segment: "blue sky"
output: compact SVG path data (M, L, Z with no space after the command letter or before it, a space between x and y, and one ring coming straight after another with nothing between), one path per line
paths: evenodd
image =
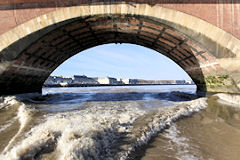
M106 44L108 45L103 45L92 48L79 53L66 61L55 70L51 75L61 75L66 76L81 75L85 75L91 77L105 77L107 76L119 78L134 78L154 80L184 79L188 80L191 79L180 67L171 60L155 51L141 46L129 44Z

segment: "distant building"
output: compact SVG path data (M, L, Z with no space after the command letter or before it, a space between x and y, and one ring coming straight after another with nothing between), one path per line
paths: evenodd
M49 85L50 83L50 85L53 84L68 84L72 83L72 78L60 76L51 76L46 80L45 84Z
M70 84L66 82L62 82L64 83L58 83L61 85L59 86L66 87Z
M55 76L51 76L46 80L45 85L50 85L48 86L54 85L68 86L71 85L79 85L83 84L86 85L107 84L115 85L120 84L162 84L180 84L178 85L185 84L194 84L194 82L190 80L151 80L137 79L119 78L118 79L110 77L105 77L101 78L95 77L88 77L84 75L74 75L73 77Z
M63 76L57 77L58 76L54 77L56 82L59 83L65 83L69 84L72 83L72 78L70 77L65 77Z
M84 75L80 76L81 75L74 75L72 79L73 79L73 83L76 84L99 84L98 81L97 82L94 78L90 78Z
M123 81L122 82L125 84L130 84L130 79L126 78L125 78L121 80Z
M176 80L176 84L185 84L185 80Z
M98 83L101 84L118 84L118 82L116 78L108 77L104 77L102 78L98 78Z
M138 84L138 79L129 79L129 84Z
M117 78L118 84L130 84L130 79L126 78Z

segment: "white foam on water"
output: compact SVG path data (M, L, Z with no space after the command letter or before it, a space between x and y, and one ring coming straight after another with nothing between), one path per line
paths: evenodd
M7 129L8 128L16 121L18 117L13 117L13 118L7 121L6 121L4 125L0 126L0 133Z
M1 102L0 103L0 109L12 107L17 104L20 104L17 107L23 103L21 101L25 99L28 99L39 96L39 94L29 93L27 94L22 94L11 96L6 96L0 97Z
M28 122L30 118L30 109L26 108L26 105L23 103L22 102L18 109L18 111L17 118L20 124L20 127L17 133L16 134L10 141L3 151L3 153L7 152L12 145L12 144L22 131ZM17 102L19 103L18 100Z
M193 147L188 144L189 140L189 139L185 137L182 137L178 134L180 134L180 132L175 124L174 124L168 129L167 129L163 135L164 137L168 138L172 146L173 144L174 146L174 147L177 151L177 152L174 158L176 158L180 160L203 160L203 158L195 155L195 153L191 153L190 149Z
M57 155L56 159L62 160L89 159L126 159L129 153L137 147L148 142L149 139L155 134L169 125L174 121L183 116L187 116L206 107L206 98L201 98L193 101L179 103L173 107L168 107L157 111L146 125L139 128L140 132L136 132L133 124L136 119L147 114L147 111L138 106L137 102L132 102L123 106L121 102L104 103L98 103L82 110L72 111L62 113L50 114L45 117L44 122L32 128L29 132L25 134L25 139L21 140L17 144L10 148L12 142L5 148L3 153L0 155L0 159L8 160L33 159L41 155L44 149L53 150ZM18 115L21 126L19 132L21 132L21 130L28 121L29 113L24 105L19 108L19 115ZM116 145L123 141L123 136L128 140L135 140L133 141L129 141L126 145L122 145L120 150L116 150Z
M94 159L101 156L99 151L104 148L110 150L110 144L114 142L114 140L117 136L116 132L128 131L123 124L128 123L132 123L137 116L138 115L142 115L145 111L141 111L136 108L128 106L124 108L118 108L118 106L110 106L112 107L107 109L103 106L97 106L81 111L63 113L48 117L47 116L46 122L40 125L35 127L27 134L25 139L5 154L1 155L3 159L20 159L24 157L34 157L37 152L43 147L47 146L50 141L56 141L57 136L61 135L58 139L56 150L60 153L59 159L85 159L82 157L95 157Z
M17 106L18 108L21 103L20 100L19 102L15 96L7 96L5 97L0 97L1 98L0 109L0 110L6 108L4 109L8 109L14 107L17 109ZM5 124L0 125L0 133L2 132L11 126L18 118L19 117L15 116L10 119L4 122L1 122ZM17 105L18 103L19 105Z
M237 107L240 107L240 95L233 94L221 93L217 93L219 94L215 94L215 96L218 96L219 100L218 98L218 102L226 104Z
M15 104L19 103L19 102L16 98L15 96L7 96L5 97L0 97L2 101L0 104L0 109L7 108L10 106L14 105Z
M128 154L132 151L134 151L135 147L137 147L147 143L153 135L155 135L160 131L164 129L168 126L171 126L172 123L178 119L184 116L188 116L202 109L206 108L207 105L206 98L201 98L187 102L180 102L177 106L173 107L168 107L164 109L162 109L156 114L152 117L152 121L147 124L149 125L141 127L142 134L139 136L138 137L136 142L132 144L132 146L125 155L126 156L122 156L122 159L126 159Z
M0 110L5 108L6 109L10 109L8 108L15 107L17 110L18 105L15 104L19 104L22 103L18 101L15 96L7 96L5 97L0 97L1 101L0 106ZM0 125L0 133L2 132L11 126L18 118L19 117L15 116L10 119L4 122L0 122L3 123L5 124Z

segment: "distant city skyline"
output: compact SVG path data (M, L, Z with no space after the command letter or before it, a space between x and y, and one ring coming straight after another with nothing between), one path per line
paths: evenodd
M114 78L119 79L117 78L122 79L132 79L147 80L160 80L160 79L151 79L137 78L124 78L120 77L108 76L101 77L95 76L89 76L82 74L84 75L80 74L76 74L67 76L61 75L51 75L48 77L60 77L69 78L73 78L75 76L81 76L91 78ZM193 79L163 79L165 80L191 80ZM161 81L162 80L163 80L162 78Z
M155 51L141 46L130 44L108 44L91 48L84 51L70 58L57 68L51 75L54 76L65 76L70 77L74 75L84 75L90 77L104 77L127 78L135 79L158 80L180 80L182 79L187 80L191 80L187 73L174 62L168 58L159 53Z
M175 84L182 85L186 85L186 84L190 85L195 84L191 81L183 80L154 80L134 79L125 79L110 77L91 77L75 75L73 77L55 76L50 76L46 82L45 81L44 86L51 87L55 87L59 86L66 87L70 87L87 86L98 86L105 85L103 86L110 85L153 85L168 84L177 85Z

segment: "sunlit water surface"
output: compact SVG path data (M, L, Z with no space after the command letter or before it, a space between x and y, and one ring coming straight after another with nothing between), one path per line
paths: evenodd
M0 97L0 159L13 160L22 160L37 159L48 160L57 159L64 160L87 159L112 160L123 159L166 160L239 160L240 154L240 109L239 105L240 99L238 95L219 94L206 98L200 98L194 95L196 89L195 86L162 85L160 86L136 86L106 87L66 88L43 88L43 96L35 94L30 94Z

